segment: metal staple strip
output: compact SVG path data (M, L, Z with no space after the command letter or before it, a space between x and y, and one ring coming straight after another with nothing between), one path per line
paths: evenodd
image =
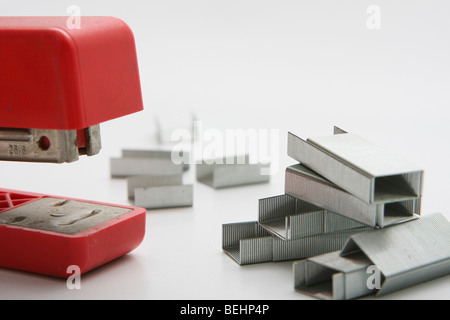
M300 239L284 241L277 238L274 241L274 249L273 251L274 261L281 261L302 259L342 249L345 243L346 243L350 236L369 231L374 229L368 227L363 227L354 229L328 233L319 234L305 237Z
M358 249L362 252L379 268L385 279L383 285L377 294L378 296L421 282L433 279L450 273L450 223L441 213L434 213L410 222L396 225L385 229L372 231L364 236L353 236L341 252L343 256Z
M177 160L181 159L184 170L188 170L190 166L188 161L183 161L184 160L189 159L189 152L182 150L177 151L167 150L146 150L126 149L122 149L122 158L136 158L159 159L163 159L172 161L176 165L173 158L176 154Z
M293 263L294 279L294 288L299 292L323 300L347 300L368 295L376 291L367 286L367 281L370 275L366 270L373 264L363 254L357 253L345 258L341 258L339 251L335 251L302 260Z
M326 233L326 218L327 212L324 210L319 210L317 211L307 212L293 215L288 217L288 224L287 226L288 232L287 236L285 240L293 240L303 238L312 235Z
M284 240L292 239L320 232L322 231L322 229L310 228L304 224L309 224L313 219L314 212L321 212L322 209L309 203L285 194L267 198L259 199L258 206L258 222L268 231ZM308 213L308 216L302 216L303 213ZM323 227L323 222L318 225Z
M276 196L267 198L259 199L258 204L258 221L260 222L276 220L284 217L291 214L295 213L296 209L296 199L293 197L284 194Z
M239 247L239 241L244 238L251 238L256 236L255 230L255 226L256 222L254 221L250 221L248 222L244 222L224 224L222 226L222 248Z
M321 208L306 201L285 194L259 200L258 217L258 222L265 228L274 235L284 240L293 240L312 235L349 229L365 227L360 223Z
M321 299L353 299L374 293L378 296L384 295L420 283L450 274L450 222L440 213L425 216L419 219L351 236L340 252L334 252L313 257L294 263L294 281L296 289ZM372 274L367 271L369 267L375 267L383 280L378 288L372 289L367 286L367 279Z
M325 223L324 231L325 233L329 233L338 231L347 230L365 227L366 225L348 218L342 215L334 213L335 212L326 211L325 218ZM369 225L369 228L373 229L373 227Z
M258 263L267 262L271 262L273 259L273 238L269 237L262 238L248 239L241 240L240 247L240 264L242 265Z
M183 179L182 174L176 174L172 175L168 175L156 176L152 175L142 176L132 176L127 178L127 182L128 198L133 200L134 198L135 189L140 188L146 188L160 186L182 185Z
M225 165L215 168L213 174L213 180L212 184L214 188L222 188L245 185L263 183L269 182L270 178L270 175L265 175L261 173L263 168L268 168L268 165L264 164L249 164L241 165L237 164L235 165Z
M117 178L122 178L131 176L142 175L166 175L181 174L183 171L183 166L174 164L171 160L165 159L132 158L111 158L110 161L111 176Z
M270 175L263 172L270 168L270 164L256 163L249 163L249 156L244 156L242 157L237 157L223 158L204 161L196 165L196 177L198 181L216 189L252 184L265 183L270 181Z
M311 138L304 140L292 133L288 134L288 155L342 188L367 203L392 202L421 196L422 186L423 170L416 166L381 148L370 142L352 134L341 132L332 136Z
M304 200L369 226L376 226L383 227L400 222L409 220L413 218L415 214L420 215L420 198L413 198L390 203L369 204L363 201L342 189L301 164L297 164L287 168L285 174L285 193Z
M377 221L382 221L382 226L388 226L397 224L417 219L421 214L421 197L416 199L405 200L393 203L389 203L385 204L384 210L379 210L378 212Z
M222 250L236 262L241 265L267 262L272 261L273 257L272 252L273 252L272 247L273 238L269 233L259 226L256 221L250 221L246 222L242 222L225 224L222 225Z
M274 242L274 261L285 261L301 259L317 255L318 249L317 242L318 244L318 236L311 236L300 239L294 240L289 240L285 241L277 238Z
M301 239L284 241L270 234L255 221L225 224L222 227L222 250L236 262L241 265L292 260L301 259L313 256L322 253L340 250L351 235L372 230L367 227L326 234L312 235Z
M175 185L171 186L163 186L144 188L135 188L135 206L142 207L148 209L168 208L183 207L189 207L193 205L193 185Z
M261 222L277 220L286 216L291 215L298 213L303 213L307 212L318 211L323 209L319 207L308 202L286 194L285 194L259 199L258 204L258 221Z

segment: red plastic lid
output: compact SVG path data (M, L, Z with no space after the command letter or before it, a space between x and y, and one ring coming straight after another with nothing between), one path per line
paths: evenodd
M106 121L142 110L143 106L137 58L134 39L131 29L122 20L111 17L80 17L80 29L69 29L68 17L0 17L0 127L73 130L85 128Z

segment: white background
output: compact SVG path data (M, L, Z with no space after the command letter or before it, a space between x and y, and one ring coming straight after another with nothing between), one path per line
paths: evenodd
M310 299L293 290L292 262L239 266L221 251L222 223L257 220L257 199L284 193L284 168L295 162L286 155L287 132L292 131L304 137L332 134L333 124L367 138L422 166L426 170L422 213L442 212L450 220L449 194L450 82L450 3L446 1L323 0L307 1L224 0L96 1L22 1L0 2L0 15L66 15L69 5L79 5L82 15L105 15L119 17L128 23L134 31L138 53L145 111L102 124L103 149L100 155L64 165L0 162L0 187L128 205L125 180L110 179L109 158L119 156L122 149L163 147L155 145L155 117L164 117L164 124L171 126L195 112L205 128L278 130L280 138L275 165L278 169L268 184L234 188L218 191L195 182L194 167L186 174L185 183L194 183L194 204L192 208L154 210L147 213L147 232L143 243L131 253L83 276L81 290L67 290L65 280L0 268L0 299ZM450 299L449 276L384 297L388 299ZM381 30L369 30L365 24L369 16L366 11L371 4L381 9Z

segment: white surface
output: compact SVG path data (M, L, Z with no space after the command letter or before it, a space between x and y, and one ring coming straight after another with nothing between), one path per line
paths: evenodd
M305 137L332 134L333 124L362 136L425 168L423 213L442 212L450 219L449 194L450 82L449 1L444 1L334 1L251 1L247 0L203 1L86 1L30 1L0 2L1 15L67 15L66 8L73 4L79 5L82 15L111 15L124 19L135 32L146 111L102 124L103 149L100 155L63 165L1 162L0 167L1 187L114 203L128 204L126 181L109 177L109 158L120 156L121 149L153 147L155 115L169 112L175 117L194 111L205 128L230 129L279 129L278 171L269 184L235 188L217 191L194 181L194 170L188 171L185 182L194 182L194 208L156 210L148 213L147 232L143 244L129 255L82 276L82 290L68 290L63 280L0 268L0 299L303 299L309 299L293 290L292 262L272 263L240 267L221 251L221 224L257 219L257 199L283 193L284 168L294 162L286 156L287 130ZM387 299L450 299L450 276L388 295ZM381 30L370 31L366 26L367 6L377 4L381 10Z

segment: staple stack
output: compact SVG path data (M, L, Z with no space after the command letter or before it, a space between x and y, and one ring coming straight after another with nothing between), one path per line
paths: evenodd
M187 207L193 206L193 184L183 184L183 175L185 171L189 170L189 164L182 163L176 164L172 159L172 151L168 150L134 150L126 149L122 151L122 157L110 159L111 178L127 178L128 198L134 202L134 205L148 209ZM180 159L189 155L184 152L179 152Z
M420 216L420 205L422 193L423 170L391 153L364 139L335 127L334 135L303 140L292 133L288 134L288 155L301 163L286 169L286 193L298 197L344 216L372 227L383 227L407 221L415 218L415 214Z
M357 136L336 127L333 136L313 138L305 141L289 132L288 154L301 163L286 170L286 193L305 200L369 226L376 228L367 232L351 235L341 250L311 257L294 263L294 287L299 291L321 299L353 299L372 294L379 296L446 275L450 273L450 223L440 212L421 217L420 206L422 194L423 174L422 169L371 143Z
M317 146L301 139L290 133L288 141L288 155L300 163L286 168L285 185L285 194L275 196L259 200L258 220L223 225L223 250L240 265L273 261L294 260L302 259L342 249L345 243L351 235L367 231L393 223L413 218L413 213L417 213L421 201L416 197L409 197L400 199L405 202L389 205L367 203L345 190L339 185L340 179L345 180L352 179L344 169L336 166L337 160L333 163L335 157L330 155L328 160L319 153L328 154ZM341 174L334 183L313 171L318 166ZM347 134L339 130L342 137ZM355 146L349 146L353 151Z
M290 132L288 136L288 155L300 163L286 168L285 177L285 194L259 200L259 213L257 221L223 224L223 250L240 265L272 261L297 260L293 265L296 290L321 299L352 299L374 293L381 295L448 274L450 270L450 224L440 212L420 219L420 208L422 193L423 170L366 140L335 127L334 135L303 140ZM379 273L379 281L371 285L370 272L374 266Z

